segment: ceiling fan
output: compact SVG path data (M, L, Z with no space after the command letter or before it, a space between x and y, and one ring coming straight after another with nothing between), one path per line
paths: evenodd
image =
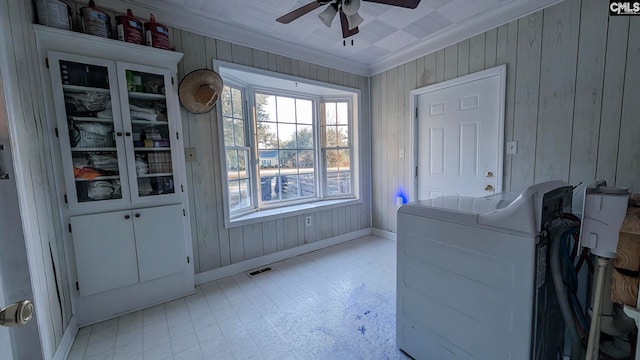
M331 27L334 18L339 13L343 39L353 36L359 32L358 26L364 20L358 13L360 5L360 0L317 0L292 11L276 19L277 22L287 24L312 11L324 5L328 6L318 15L320 19L327 27ZM421 0L361 0L366 2L371 2L407 8L414 9L418 6Z

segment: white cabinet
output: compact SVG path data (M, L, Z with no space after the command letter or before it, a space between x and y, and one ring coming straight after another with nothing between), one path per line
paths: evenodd
M182 271L187 267L187 257L183 239L184 231L182 219L182 208L179 204L166 206L69 217L78 271L78 287L81 297L158 278Z
M34 25L39 54L42 60L40 70L46 115L49 122L52 168L59 199L58 203L65 232L68 267L73 276L72 285L75 289L74 313L80 325L85 325L183 296L194 292L194 269L191 261L192 249L181 120L177 90L177 65L183 54L73 32Z
M171 84L171 73L165 69L117 61L113 61L53 51L48 51L48 60L61 154L68 203L71 208L81 210L105 209L105 205L118 206L126 204L153 204L179 201L181 180L173 171L179 169L176 143L179 139L177 128L179 114L170 99L175 96Z

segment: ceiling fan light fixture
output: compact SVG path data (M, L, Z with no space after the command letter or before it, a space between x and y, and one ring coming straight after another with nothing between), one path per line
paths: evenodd
M346 16L350 31L351 30L352 30L360 25L364 20L357 12L355 14Z
M322 12L318 14L318 16L324 25L330 28L333 20L335 17L337 13L337 7L334 7L334 4L330 4L332 5L327 6Z
M342 7L343 12L348 16L352 16L356 15L360 7L360 0L343 0Z

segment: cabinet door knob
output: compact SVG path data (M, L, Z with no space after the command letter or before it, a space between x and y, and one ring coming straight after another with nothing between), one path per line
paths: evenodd
M126 215L123 217L127 220L130 219L130 215Z
M493 191L494 189L492 185L486 185L484 189L486 191Z
M141 215L138 213L137 212L134 216L137 218L139 218Z
M131 133L130 132L126 132L125 134L127 137L131 136Z
M117 134L116 135L120 137L124 134L123 133L119 131L115 133Z

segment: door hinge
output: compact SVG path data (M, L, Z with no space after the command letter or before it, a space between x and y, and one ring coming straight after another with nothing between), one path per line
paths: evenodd
M183 209L183 216L186 216L186 209Z
M416 165L415 170L415 175L413 176L418 177L418 168Z
M188 265L190 262L190 258L191 257L187 256L187 261Z
M174 79L175 78L171 77L171 82L173 86L174 83Z
M68 204L68 199L67 194L64 194L64 200L65 204Z
M47 58L46 56L45 60L45 64L47 69L48 69L50 68L48 56Z
M58 139L59 137L59 132L57 126L56 128L54 128L55 135Z
M181 192L184 192L184 185L181 185Z
M176 137L179 141L179 132L176 132Z
M415 111L415 118L418 118L418 109L416 106Z
M72 227L70 223L68 225L68 230L71 234L72 230Z
M75 282L75 286L77 291L79 291L79 283L77 282Z

